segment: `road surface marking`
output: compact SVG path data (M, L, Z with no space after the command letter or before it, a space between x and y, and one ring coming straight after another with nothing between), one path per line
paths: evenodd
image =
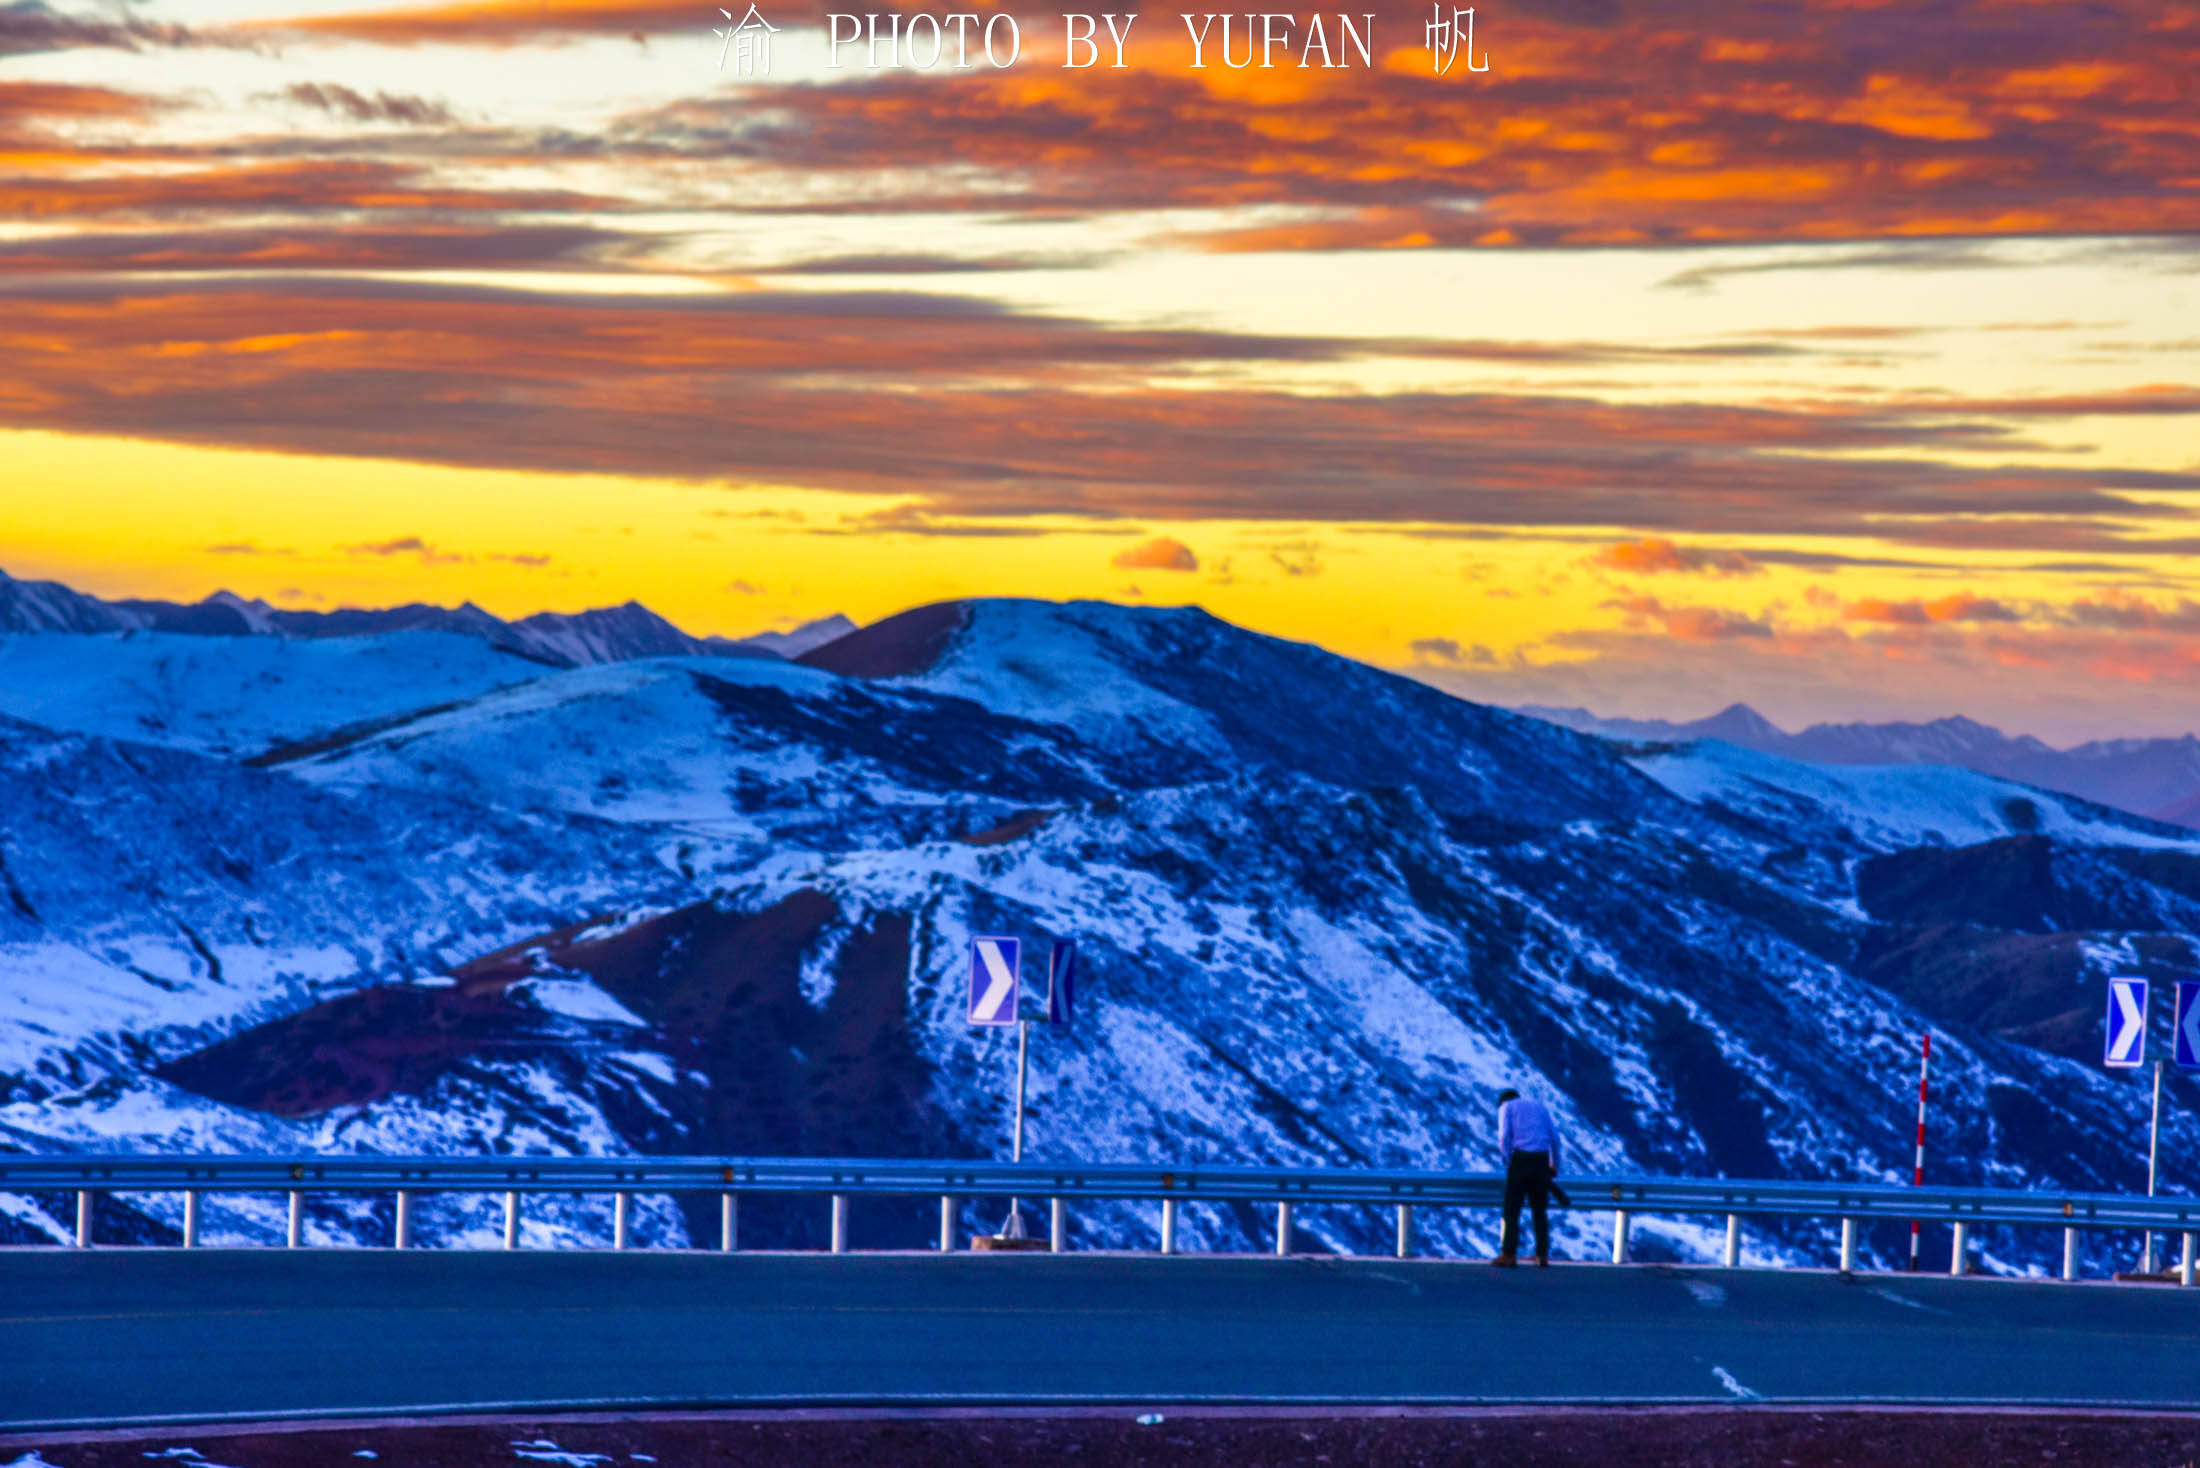
M1928 1313L1945 1316L1952 1316L1953 1312L1937 1307L1928 1305L1899 1294L1887 1287L1872 1287L1870 1293L1898 1305Z

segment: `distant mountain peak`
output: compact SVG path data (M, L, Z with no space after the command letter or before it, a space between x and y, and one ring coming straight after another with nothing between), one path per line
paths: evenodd
M1784 732L1748 704L1738 701L1698 724L1708 736L1735 740L1737 735L1747 739L1784 738Z
M55 582L22 581L0 573L0 632L58 632L95 633L119 631L143 625L145 619Z
M809 652L858 631L858 625L844 614L835 613L799 625L789 630L760 632L738 639L712 639L713 644L722 644L725 649L770 653L788 659L797 659Z

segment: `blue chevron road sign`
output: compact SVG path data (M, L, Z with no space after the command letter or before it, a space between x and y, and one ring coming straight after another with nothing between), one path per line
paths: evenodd
M2176 987L2176 1020L2174 1034L2174 1061L2181 1069L2190 1070L2200 1069L2200 981L2178 980Z
M2148 980L2134 977L2114 977L2109 980L2104 1066L2115 1068L2136 1068L2144 1062Z
M1073 940L1055 940L1050 953L1047 1017L1050 1023L1067 1026L1071 1021L1076 965L1076 946Z
M988 936L973 938L971 945L969 1022L980 1026L1013 1026L1019 1018L1018 996L1020 964L1020 941L1015 937Z

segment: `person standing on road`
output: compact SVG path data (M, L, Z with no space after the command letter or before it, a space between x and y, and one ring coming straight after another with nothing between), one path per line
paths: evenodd
M1518 1265L1519 1217L1523 1200L1530 1206L1535 1232L1537 1265L1548 1266L1550 1249L1548 1207L1560 1158L1559 1139L1547 1109L1539 1102L1521 1097L1517 1091L1507 1088L1498 1097L1498 1148L1505 1170L1500 1250L1492 1265L1509 1268Z

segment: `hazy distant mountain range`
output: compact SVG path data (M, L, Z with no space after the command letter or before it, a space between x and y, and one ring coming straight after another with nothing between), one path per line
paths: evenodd
M416 631L450 632L481 639L492 647L552 666L573 667L661 656L795 656L855 629L847 617L834 615L783 633L764 633L741 639L693 637L637 602L573 614L539 613L509 623L468 602L455 608L416 604L383 609L285 610L224 591L192 604L140 599L107 602L57 583L18 581L0 571L0 632L62 632L85 633L145 631L209 636L352 637Z
M1745 704L1737 704L1707 718L1690 722L1601 718L1584 709L1524 705L1517 711L1584 732L1626 741L1669 742L1716 739L1751 750L1814 763L1853 765L1949 765L2073 795L2159 820L2200 828L2200 737L2104 740L2058 750L2031 736L2011 736L1962 716L1922 723L1821 723L1790 735Z

